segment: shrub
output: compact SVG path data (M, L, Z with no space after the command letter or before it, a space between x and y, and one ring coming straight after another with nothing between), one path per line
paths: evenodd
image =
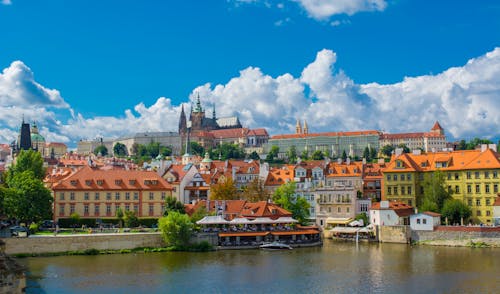
M39 231L39 224L34 222L30 224L29 228L30 234L34 234Z

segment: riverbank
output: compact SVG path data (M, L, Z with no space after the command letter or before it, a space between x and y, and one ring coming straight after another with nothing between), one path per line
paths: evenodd
M413 244L418 245L438 246L459 247L485 248L489 247L494 248L500 248L500 238L475 238L471 239L466 239L444 240L429 240L416 242Z

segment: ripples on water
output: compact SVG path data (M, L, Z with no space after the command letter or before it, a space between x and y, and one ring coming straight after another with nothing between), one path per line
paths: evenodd
M114 255L45 257L22 259L18 260L28 267L28 293L218 293L423 293L500 293L500 249L484 249L441 247L412 247L396 244L367 244L339 243L327 240L323 247L297 249L289 251L262 251L258 250L224 251L205 253L184 253L180 252Z

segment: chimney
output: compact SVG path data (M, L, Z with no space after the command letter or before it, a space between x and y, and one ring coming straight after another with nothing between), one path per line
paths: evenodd
M381 201L380 204L380 208L385 208L383 209L389 208L389 201L385 200L383 201Z
M395 156L398 156L402 154L403 152L403 148L396 148L395 151Z
M488 148L495 152L497 151L497 145L495 144L490 144L489 143Z
M413 155L421 155L421 150L419 149L416 149L412 150Z
M486 144L481 144L481 152L483 152L487 150L488 149L488 145Z

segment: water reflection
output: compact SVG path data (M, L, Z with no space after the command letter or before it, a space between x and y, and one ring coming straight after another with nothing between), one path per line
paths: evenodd
M35 258L20 259L30 270L28 278L32 286L27 292L37 292L40 288L49 293L104 293L108 292L131 293L143 292L152 293L176 292L245 293L368 293L394 293L407 292L411 293L438 292L445 293L468 292L500 292L500 287L496 274L500 269L500 249L481 249L438 247L413 247L396 244L371 244L335 243L327 240L323 247L274 252L254 250L224 251L205 253L163 253Z

